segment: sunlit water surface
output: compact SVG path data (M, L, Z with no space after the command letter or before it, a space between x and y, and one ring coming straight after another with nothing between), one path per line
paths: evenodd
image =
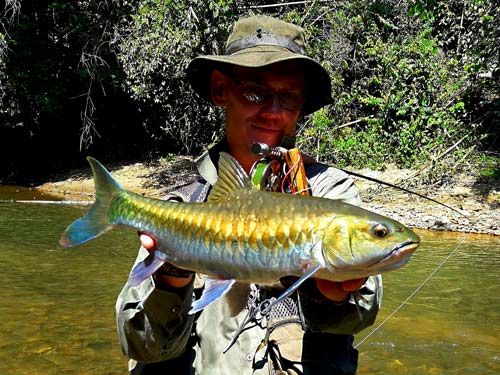
M86 212L88 207L34 204L0 203L0 301L0 374L126 374L126 362L118 343L114 319L114 303L136 255L138 240L133 230L114 231L77 248L63 249L57 243L60 234L69 223ZM381 322L410 295L458 244L467 235L466 241L440 271L391 319L359 346L360 356L359 374L500 374L500 300L498 296L500 267L500 237L422 232L423 243L407 266L384 277L384 301L375 326ZM372 329L368 329L356 336L359 343Z

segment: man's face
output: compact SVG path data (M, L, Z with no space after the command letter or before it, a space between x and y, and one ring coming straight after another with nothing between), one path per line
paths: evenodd
M257 158L251 151L251 147L254 142L262 142L274 147L279 145L283 136L294 136L297 122L300 116L304 98L304 73L301 67L294 63L278 63L264 68L254 68L234 67L230 73L226 75L220 74L220 80L212 79L212 85L218 85L219 90L215 95L214 102L225 107L226 111L226 134L231 154L236 157L247 171Z

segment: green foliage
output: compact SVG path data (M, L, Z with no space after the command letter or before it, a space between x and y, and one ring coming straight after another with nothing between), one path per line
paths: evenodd
M481 167L481 176L487 179L495 180L500 182L500 156L481 155L479 158L478 163Z
M42 171L69 163L79 157L80 150L84 151L100 138L109 145L109 135L113 133L114 121L118 122L123 114L132 113L127 109L118 114L113 105L124 98L119 88L121 76L113 50L113 40L115 36L115 26L126 8L116 2L86 1L72 2L56 0L42 2L34 1L20 1L8 0L0 16L0 23L3 34L0 40L0 155L4 161L0 167L0 179L3 175L18 176L36 174ZM121 108L127 107L126 101L121 103ZM18 150L13 154L4 150ZM115 152L121 147L116 145Z
M220 132L222 121L220 112L216 111L205 101L195 95L190 89L185 76L186 67L192 58L200 54L223 53L224 45L233 22L232 1L215 0L207 1L176 1L144 0L139 2L136 12L122 29L119 58L127 78L126 86L146 114L144 118L144 129L158 142L169 140L172 148L188 152L197 152L203 146L212 142Z
M25 157L32 171L42 164L39 154L51 156L45 166L79 157L80 150L120 156L149 155L184 152L194 154L220 136L223 114L191 91L185 76L186 65L196 55L221 53L233 22L239 17L254 13L273 15L303 26L308 38L308 53L323 64L332 79L333 104L305 119L299 133L299 143L322 160L340 165L381 168L389 162L405 167L445 157L460 161L474 150L498 150L500 146L500 9L496 2L481 0L376 0L292 2L273 4L267 1L215 0L187 0L70 1L23 2L8 0L0 18L0 147L2 159L11 158L0 167L0 175L20 173L18 159ZM13 146L24 151L13 158L8 152Z
M499 9L488 3L422 0L413 2L363 1L338 4L327 15L320 7L311 17L317 26L307 28L313 37L313 49L321 54L333 79L334 101L327 114L314 115L301 132L301 145L324 160L341 165L368 166L373 168L382 167L389 161L405 167L415 165L444 154L458 159L467 150L478 145L499 145L495 137L483 135L498 127L499 115L500 87L498 83L500 33L494 31L498 23ZM319 35L328 40L317 41ZM333 125L325 128L327 122Z

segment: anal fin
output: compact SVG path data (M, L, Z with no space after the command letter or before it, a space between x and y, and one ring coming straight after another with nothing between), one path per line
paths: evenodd
M152 275L165 263L166 259L164 254L158 251L155 251L154 254L150 254L145 260L137 264L132 270L129 276L129 280L128 281L131 286L136 286L146 279Z
M206 278L205 281L205 287L201 296L199 299L193 302L189 314L194 314L208 306L210 304L216 301L225 295L231 288L236 281L233 279L222 280Z

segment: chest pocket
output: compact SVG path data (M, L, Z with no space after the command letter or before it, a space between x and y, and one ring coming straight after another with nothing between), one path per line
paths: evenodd
M298 302L296 300L296 294L292 297L289 297L273 307L267 319L267 336L268 366L270 375L303 375L303 369L301 364L302 360L302 349L304 333L304 326Z
M352 335L342 335L314 332L306 329L305 320L300 309L300 302L296 299L298 295L294 294L274 307L269 314L267 322L267 350L269 375L301 375L308 374L321 375L326 374L347 375L355 374L357 370L358 352L352 347L353 339Z
M304 332L300 323L290 322L285 325L281 325L274 328L273 332L270 333L268 345L269 365L269 371L270 375L303 375L302 362L302 345Z

